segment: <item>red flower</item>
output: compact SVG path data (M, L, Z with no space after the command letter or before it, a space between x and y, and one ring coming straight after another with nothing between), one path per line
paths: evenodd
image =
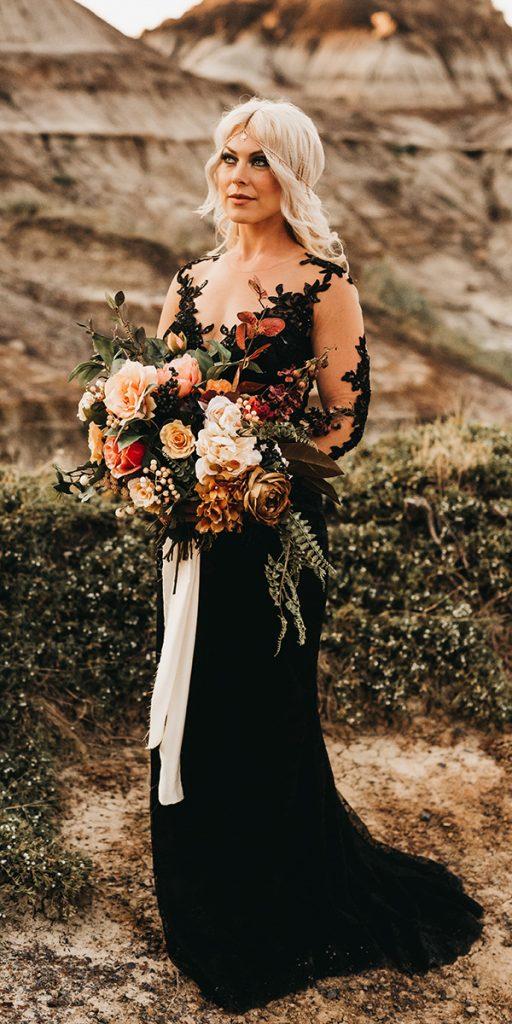
M106 464L114 478L119 478L134 472L140 469L145 451L145 445L139 440L133 442L120 450L117 440L113 436L109 436L105 441L103 451L103 456Z

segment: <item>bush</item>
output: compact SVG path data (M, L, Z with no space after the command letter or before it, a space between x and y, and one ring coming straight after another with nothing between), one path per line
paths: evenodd
M57 773L70 754L81 756L85 742L101 726L102 730L126 729L126 715L139 719L154 669L155 577L152 540L146 535L147 525L137 522L123 528L109 507L60 499L46 482L4 471L0 476L0 576L2 583L2 640L0 728L0 911L5 913L15 894L18 905L62 913L66 907L83 901L91 883L92 861L62 848L58 825L62 810L62 794L57 782Z
M337 579L330 581L328 609L323 640L324 696L336 716L353 724L378 711L388 718L404 715L419 703L424 709L441 708L455 716L500 724L510 719L512 703L510 673L511 598L510 561L510 522L512 514L512 437L495 428L461 423L453 416L396 436L383 438L370 449L360 449L342 481L342 507L329 513L332 558L338 569Z
M512 438L497 429L459 423L452 418L383 439L370 449L362 446L343 461L342 509L328 506L332 558L339 572L331 581L322 649L320 691L329 710L341 720L355 724L376 717L401 720L415 707L446 709L451 716L499 726L510 717L510 658L511 586L508 571L512 506ZM80 757L101 730L103 736L149 719L149 696L155 671L156 577L153 540L146 521L117 521L112 506L98 499L86 505L56 495L49 480L20 476L8 469L0 473L0 576L2 583L2 642L0 720L0 914L26 907L61 916L87 899L95 878L91 859L66 849L59 828L65 797L58 773L71 757Z

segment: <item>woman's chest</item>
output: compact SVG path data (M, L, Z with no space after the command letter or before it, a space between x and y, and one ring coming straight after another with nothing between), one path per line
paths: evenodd
M236 331L242 320L239 314L252 313L256 318L255 331L257 336L259 326L266 318L278 318L283 321L282 330L277 334L260 339L269 344L258 360L263 369L272 370L303 362L311 355L315 292L314 284L307 282L301 289L285 288L283 284L278 284L269 292L257 278L258 287L252 287L249 282L234 281L230 287L229 281L196 283L189 274L184 274L180 302L174 329L182 329L186 335L190 347L206 347L209 339L221 340L236 355L242 353L237 344Z

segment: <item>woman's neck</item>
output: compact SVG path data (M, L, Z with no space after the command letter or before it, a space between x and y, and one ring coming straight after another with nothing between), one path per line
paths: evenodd
M229 253L235 263L254 267L259 261L263 265L276 263L291 257L296 251L300 251L301 247L290 235L281 218L278 223L274 224L266 220L257 224L245 224L239 225L238 238Z

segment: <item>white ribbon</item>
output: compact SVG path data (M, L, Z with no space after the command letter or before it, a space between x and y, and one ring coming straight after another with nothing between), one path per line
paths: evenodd
M164 637L151 700L149 736L146 750L160 746L160 773L158 797L161 804L174 804L185 798L181 782L180 758L195 643L199 596L200 550L193 544L191 556L180 559L175 587L173 591L178 550L177 545L168 560L165 556L170 546L170 539L166 537L162 552L162 577L164 624Z

